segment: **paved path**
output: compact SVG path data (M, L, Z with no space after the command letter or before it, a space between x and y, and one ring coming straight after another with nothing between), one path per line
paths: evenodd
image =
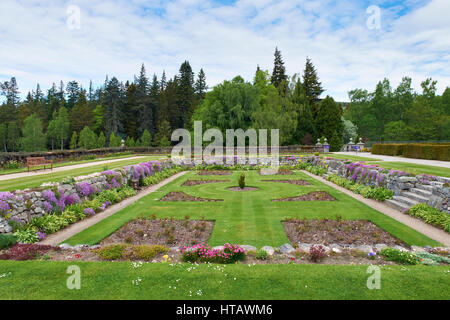
M333 154L348 155L354 156L357 155L363 157L369 158L378 159L389 162L402 162L415 164L435 166L439 167L450 168L450 161L444 161L432 160L420 159L408 158L395 156L378 155L369 153L365 153L345 152L333 152Z
M325 184L334 188L364 203L370 207L402 223L407 226L448 247L450 247L450 234L442 230L428 224L423 221L402 213L392 208L381 202L374 200L365 198L333 183L321 177L312 174L306 171L302 170L302 172Z
M48 236L48 237L39 243L43 244L51 245L55 246L59 244L73 236L79 233L85 229L97 223L114 214L137 201L138 200L156 191L163 186L173 181L189 171L183 171L172 176L162 181L157 184L147 188L134 196L126 199L108 208L104 211L95 215L92 217L73 224L66 228L58 232Z
M145 158L145 156L134 156L136 157L131 157L115 159L99 161L91 162L80 164L70 165L54 168L52 170L48 169L29 172L23 172L11 174L0 175L0 181L14 179L18 178L29 177L48 174L51 173L66 171L81 168L117 162L136 159Z

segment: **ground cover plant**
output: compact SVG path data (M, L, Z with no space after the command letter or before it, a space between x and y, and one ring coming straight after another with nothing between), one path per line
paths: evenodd
M252 245L261 247L265 245L279 246L289 242L281 221L287 217L313 219L335 219L338 215L344 220L368 220L408 245L425 245L438 246L437 242L402 224L386 216L358 201L300 172L296 172L288 178L308 181L311 185L305 186L283 183L268 183L261 180L276 178L276 176L260 176L257 170L246 171L246 181L249 185L256 186L260 189L254 192L235 192L226 190L236 185L240 172L234 171L228 182L197 185L197 186L182 186L184 182L191 179L197 172L190 172L177 179L148 196L143 198L112 216L83 231L66 241L70 245L83 244L95 245L122 227L125 223L142 215L160 218L174 217L176 219L182 219L188 214L194 221L202 218L216 222L208 244L214 246L222 245L227 242ZM302 201L272 202L272 198L284 198L296 196L315 191L325 191L338 201ZM170 192L184 192L194 197L210 199L224 199L220 202L174 202L158 201Z
M416 204L403 212L414 217L421 219L425 222L443 229L447 232L450 232L450 215L444 212L438 210L425 204Z

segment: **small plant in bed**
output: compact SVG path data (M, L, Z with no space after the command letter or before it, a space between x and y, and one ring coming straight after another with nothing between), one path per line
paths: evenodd
M110 260L108 261L117 260L151 260L159 254L166 253L168 252L168 248L164 246L158 245L140 245L118 244L111 244L113 245L108 245L94 251L102 260Z
M240 176L239 181L238 183L240 188L243 189L245 188L245 173L241 173Z
M190 247L186 246L181 249L182 256L182 260L186 262L204 262L217 263L228 264L237 262L245 259L245 252L239 245L235 245L226 243L223 249L212 249L208 246L201 244L195 245Z
M326 252L324 247L321 245L312 245L310 248L309 253L309 257L311 261L315 262L319 262L326 256Z

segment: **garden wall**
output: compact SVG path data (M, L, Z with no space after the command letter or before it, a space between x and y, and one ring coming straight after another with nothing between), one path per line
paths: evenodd
M66 206L75 203L86 201L91 193L129 185L135 189L139 189L139 179L144 176L152 175L151 169L144 168L144 165L152 166L156 164L158 171L172 166L170 161L161 162L157 161L151 161L145 164L129 166L119 170L109 170L92 174L87 176L81 176L69 181L64 181L60 183L47 183L38 188L19 190L12 192L0 192L0 229L0 233L8 233L12 231L12 228L6 220L11 220L21 225L30 222L34 218L53 212L55 208L62 212ZM8 210L4 210L5 203ZM144 175L144 169L147 171Z
M404 192L413 188L417 188L421 185L431 192L431 196L426 203L435 208L450 214L450 178L428 175L424 175L411 176L404 172L396 170L389 170L381 168L375 165L366 165L359 162L355 163L345 160L326 158L323 160L318 157L302 157L301 161L328 169L328 174L336 174L351 181L365 185L370 185L376 187L384 187L394 192L396 196L400 195ZM291 164L299 160L290 160L283 163Z

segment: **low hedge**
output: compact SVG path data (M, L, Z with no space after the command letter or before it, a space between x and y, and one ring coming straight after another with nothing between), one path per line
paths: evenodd
M407 143L403 144L374 144L372 147L372 154L386 155L393 156L402 156L410 158L427 159L431 160L435 160L450 161L450 144L446 143L437 144L417 143Z

